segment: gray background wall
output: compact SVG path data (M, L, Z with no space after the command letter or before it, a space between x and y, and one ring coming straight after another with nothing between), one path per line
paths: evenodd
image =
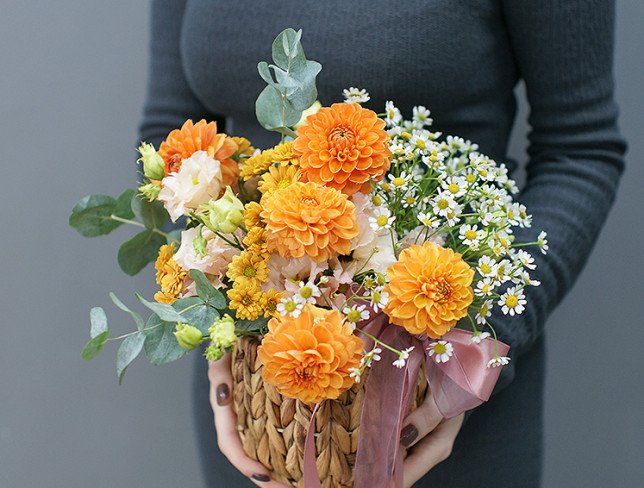
M115 250L128 233L124 228L107 237L88 242L66 227L67 213L81 194L96 192L114 194L134 183L132 146L143 103L147 54L147 2L28 1L2 0L0 7L0 153L2 173L0 199L0 487L202 487L190 407L191 361L156 368L139 361L130 369L122 387L115 384L112 348L88 365L82 363L79 353L87 336L87 311L93 305L104 305L115 329L125 330L129 322L106 298L110 289L131 300L134 289L149 296L154 292L150 271L133 280L116 270ZM616 58L617 97L622 109L621 126L630 143L629 164L617 203L587 267L569 298L553 315L548 326L549 351L547 385L545 485L549 487L639 487L644 478L642 349L644 338L642 312L644 168L643 164L642 39L643 2L619 1ZM525 145L524 105L512 145L514 156L522 157Z

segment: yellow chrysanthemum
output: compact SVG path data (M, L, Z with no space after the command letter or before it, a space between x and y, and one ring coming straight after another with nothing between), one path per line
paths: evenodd
M254 227L262 224L260 214L262 210L262 206L256 202L250 202L245 205L244 224L246 229L250 229Z
M392 323L402 326L413 334L425 333L430 337L436 339L442 336L455 326L458 320L464 317L473 299L473 291L471 285L474 273L473 269L462 259L461 255L448 248L441 247L428 241L422 245L413 245L402 251L398 261L386 269L390 282L383 288L389 295L389 300L383 311L390 317Z
M243 241L244 245L247 246L249 252L262 256L264 259L268 259L270 255L267 242L267 231L262 227L257 226L250 229Z
M293 150L293 141L288 141L278 145L273 148L273 158L274 162L284 163L288 163L297 164L298 162L297 156L294 155Z
M263 312L261 304L262 293L254 284L244 280L235 282L232 288L227 291L227 295L229 299L229 307L234 310L238 319L254 320L258 318Z
M174 261L173 257L175 249L174 243L161 246L155 265L156 271L156 281L162 289L154 295L155 300L161 303L171 304L176 300L183 289L187 272Z
M285 188L295 182L300 181L301 175L297 166L289 164L281 164L278 166L271 166L268 171L268 172L263 175L258 186L262 194L266 195L278 189Z
M285 296L285 292L278 292L272 288L267 292L262 294L261 305L264 311L264 318L273 317L277 317L280 315L278 309L277 311L277 306L281 299Z
M243 137L235 136L230 138L237 144L238 148L234 156L232 157L251 157L255 150L252 145L250 141Z
M233 282L246 282L256 287L268 279L268 270L266 260L262 256L249 251L245 251L238 255L233 257L231 263L228 268L227 275Z
M275 163L297 163L297 158L292 151L293 142L286 142L269 149L265 150L260 153L245 160L240 175L245 181L254 176L260 175L264 173Z

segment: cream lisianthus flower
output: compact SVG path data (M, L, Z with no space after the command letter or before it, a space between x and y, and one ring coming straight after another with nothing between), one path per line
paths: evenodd
M178 172L166 176L162 181L162 189L157 199L162 201L173 222L191 210L195 210L201 205L219 196L222 186L222 174L220 162L211 157L204 151L197 151L190 158L183 160L181 167Z
M181 244L178 250L174 256L175 262L185 269L196 269L208 275L213 282L214 286L221 286L222 280L233 257L241 252L227 243L222 239L206 228L202 229L202 235L206 241L205 255L200 254L195 250L194 241L199 234L198 228L192 228L182 232L181 237Z

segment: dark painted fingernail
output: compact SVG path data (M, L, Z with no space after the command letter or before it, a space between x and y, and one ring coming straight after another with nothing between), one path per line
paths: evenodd
M401 434L400 440L403 446L408 447L415 441L418 436L418 430L412 423L402 429Z
M219 406L223 406L228 404L230 400L230 394L229 389L227 384L223 383L217 386L216 391L216 401Z
M262 474L254 474L250 477L253 479L260 482L266 482L270 481L270 477L268 475Z

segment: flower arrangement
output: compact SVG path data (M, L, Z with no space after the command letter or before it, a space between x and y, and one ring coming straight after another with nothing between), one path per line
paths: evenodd
M106 234L123 224L138 226L142 230L119 248L118 261L125 273L136 274L154 260L159 290L152 301L136 296L152 313L146 320L111 293L114 303L133 318L137 330L111 338L104 310L98 307L91 310L91 339L82 353L85 360L94 357L108 341L122 340L117 353L117 374L120 382L128 366L143 350L154 365L175 361L205 342L205 358L215 361L233 348L240 337L250 336L261 342L256 354L263 365L263 380L285 396L310 404L336 399L375 367L405 371L411 358L440 367L456 362L465 347L488 347L482 369L492 370L487 392L478 395L470 407L487 399L501 366L508 363L507 347L498 341L490 317L495 308L511 316L523 313L526 304L525 287L540 285L529 276L535 261L525 248L531 246L547 252L545 232L534 242L515 242L513 228L532 224L526 208L511 197L518 191L505 166L484 155L473 142L431 130L430 110L417 105L408 121L391 101L380 114L366 107L368 92L352 88L344 91L345 101L322 107L316 100L315 77L322 67L305 57L299 33L287 28L273 42L273 64L260 63L257 69L267 84L255 107L260 124L281 134L280 144L264 150L255 149L247 139L219 133L215 122L189 120L169 134L158 148L141 143L142 182L137 192L130 189L117 198L100 195L87 196L74 207L69 224L88 237Z

